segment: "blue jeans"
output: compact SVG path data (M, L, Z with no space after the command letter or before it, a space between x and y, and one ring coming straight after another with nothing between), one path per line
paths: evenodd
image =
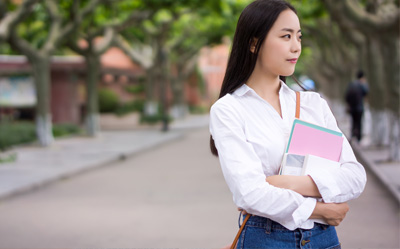
M341 247L334 227L332 226L315 223L314 227L311 229L297 229L293 231L287 229L278 223L266 218L252 215L247 222L239 238L237 245L237 249L246 249L255 248L259 249L264 248L277 248L281 249L285 248L296 249L310 248L327 249L340 249Z

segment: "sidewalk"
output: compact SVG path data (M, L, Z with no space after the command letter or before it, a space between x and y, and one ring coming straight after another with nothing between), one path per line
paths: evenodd
M375 147L363 147L357 144L352 144L353 149L359 161L377 177L393 196L397 201L400 205L400 162L387 162L389 151L388 147L379 148Z
M159 127L146 129L123 131L104 131L98 138L75 137L56 140L50 148L43 148L36 146L25 146L14 149L9 152L17 154L16 162L0 164L0 199L8 197L34 189L55 181L72 176L79 173L117 161L182 137L187 129L208 127L208 116L194 116L172 123L170 131L166 133L159 132ZM376 175L379 180L384 184L398 202L400 202L400 163L391 163L385 162L388 154L388 148L364 147L353 143L353 150L362 164ZM346 116L338 114L338 120L339 124L344 133L348 136L350 122Z
M32 190L61 179L70 177L77 174L88 170L107 165L113 162L124 159L144 151L180 138L184 135L185 130L195 128L204 127L208 126L208 116L197 116L193 115L185 119L174 122L170 125L170 132L160 132L160 126L155 126L151 128L142 128L134 130L112 131L103 131L97 138L81 137L74 137L57 139L51 147L45 148L35 145L18 147L7 152L7 154L14 154L18 157L15 162L4 163L0 164L0 199L2 199Z

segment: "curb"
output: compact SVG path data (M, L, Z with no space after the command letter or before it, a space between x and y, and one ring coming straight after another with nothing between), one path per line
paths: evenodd
M386 175L382 173L376 165L364 155L364 153L358 144L352 143L351 144L351 145L356 156L364 166L368 168L378 179L393 197L397 200L398 204L400 204L400 191L399 191L392 185L388 183L390 183L390 179L388 179Z

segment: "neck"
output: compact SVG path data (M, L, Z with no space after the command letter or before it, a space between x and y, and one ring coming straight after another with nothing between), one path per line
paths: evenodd
M259 95L264 98L269 98L273 96L274 96L278 97L279 93L280 85L280 81L279 76L277 76L262 74L253 73L250 77L246 83L249 87L250 87Z

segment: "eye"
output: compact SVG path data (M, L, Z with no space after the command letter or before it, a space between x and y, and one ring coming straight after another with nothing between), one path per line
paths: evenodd
M291 36L292 35L288 34L281 37L284 38L289 38L290 40Z
M298 38L301 42L303 35L300 35Z

